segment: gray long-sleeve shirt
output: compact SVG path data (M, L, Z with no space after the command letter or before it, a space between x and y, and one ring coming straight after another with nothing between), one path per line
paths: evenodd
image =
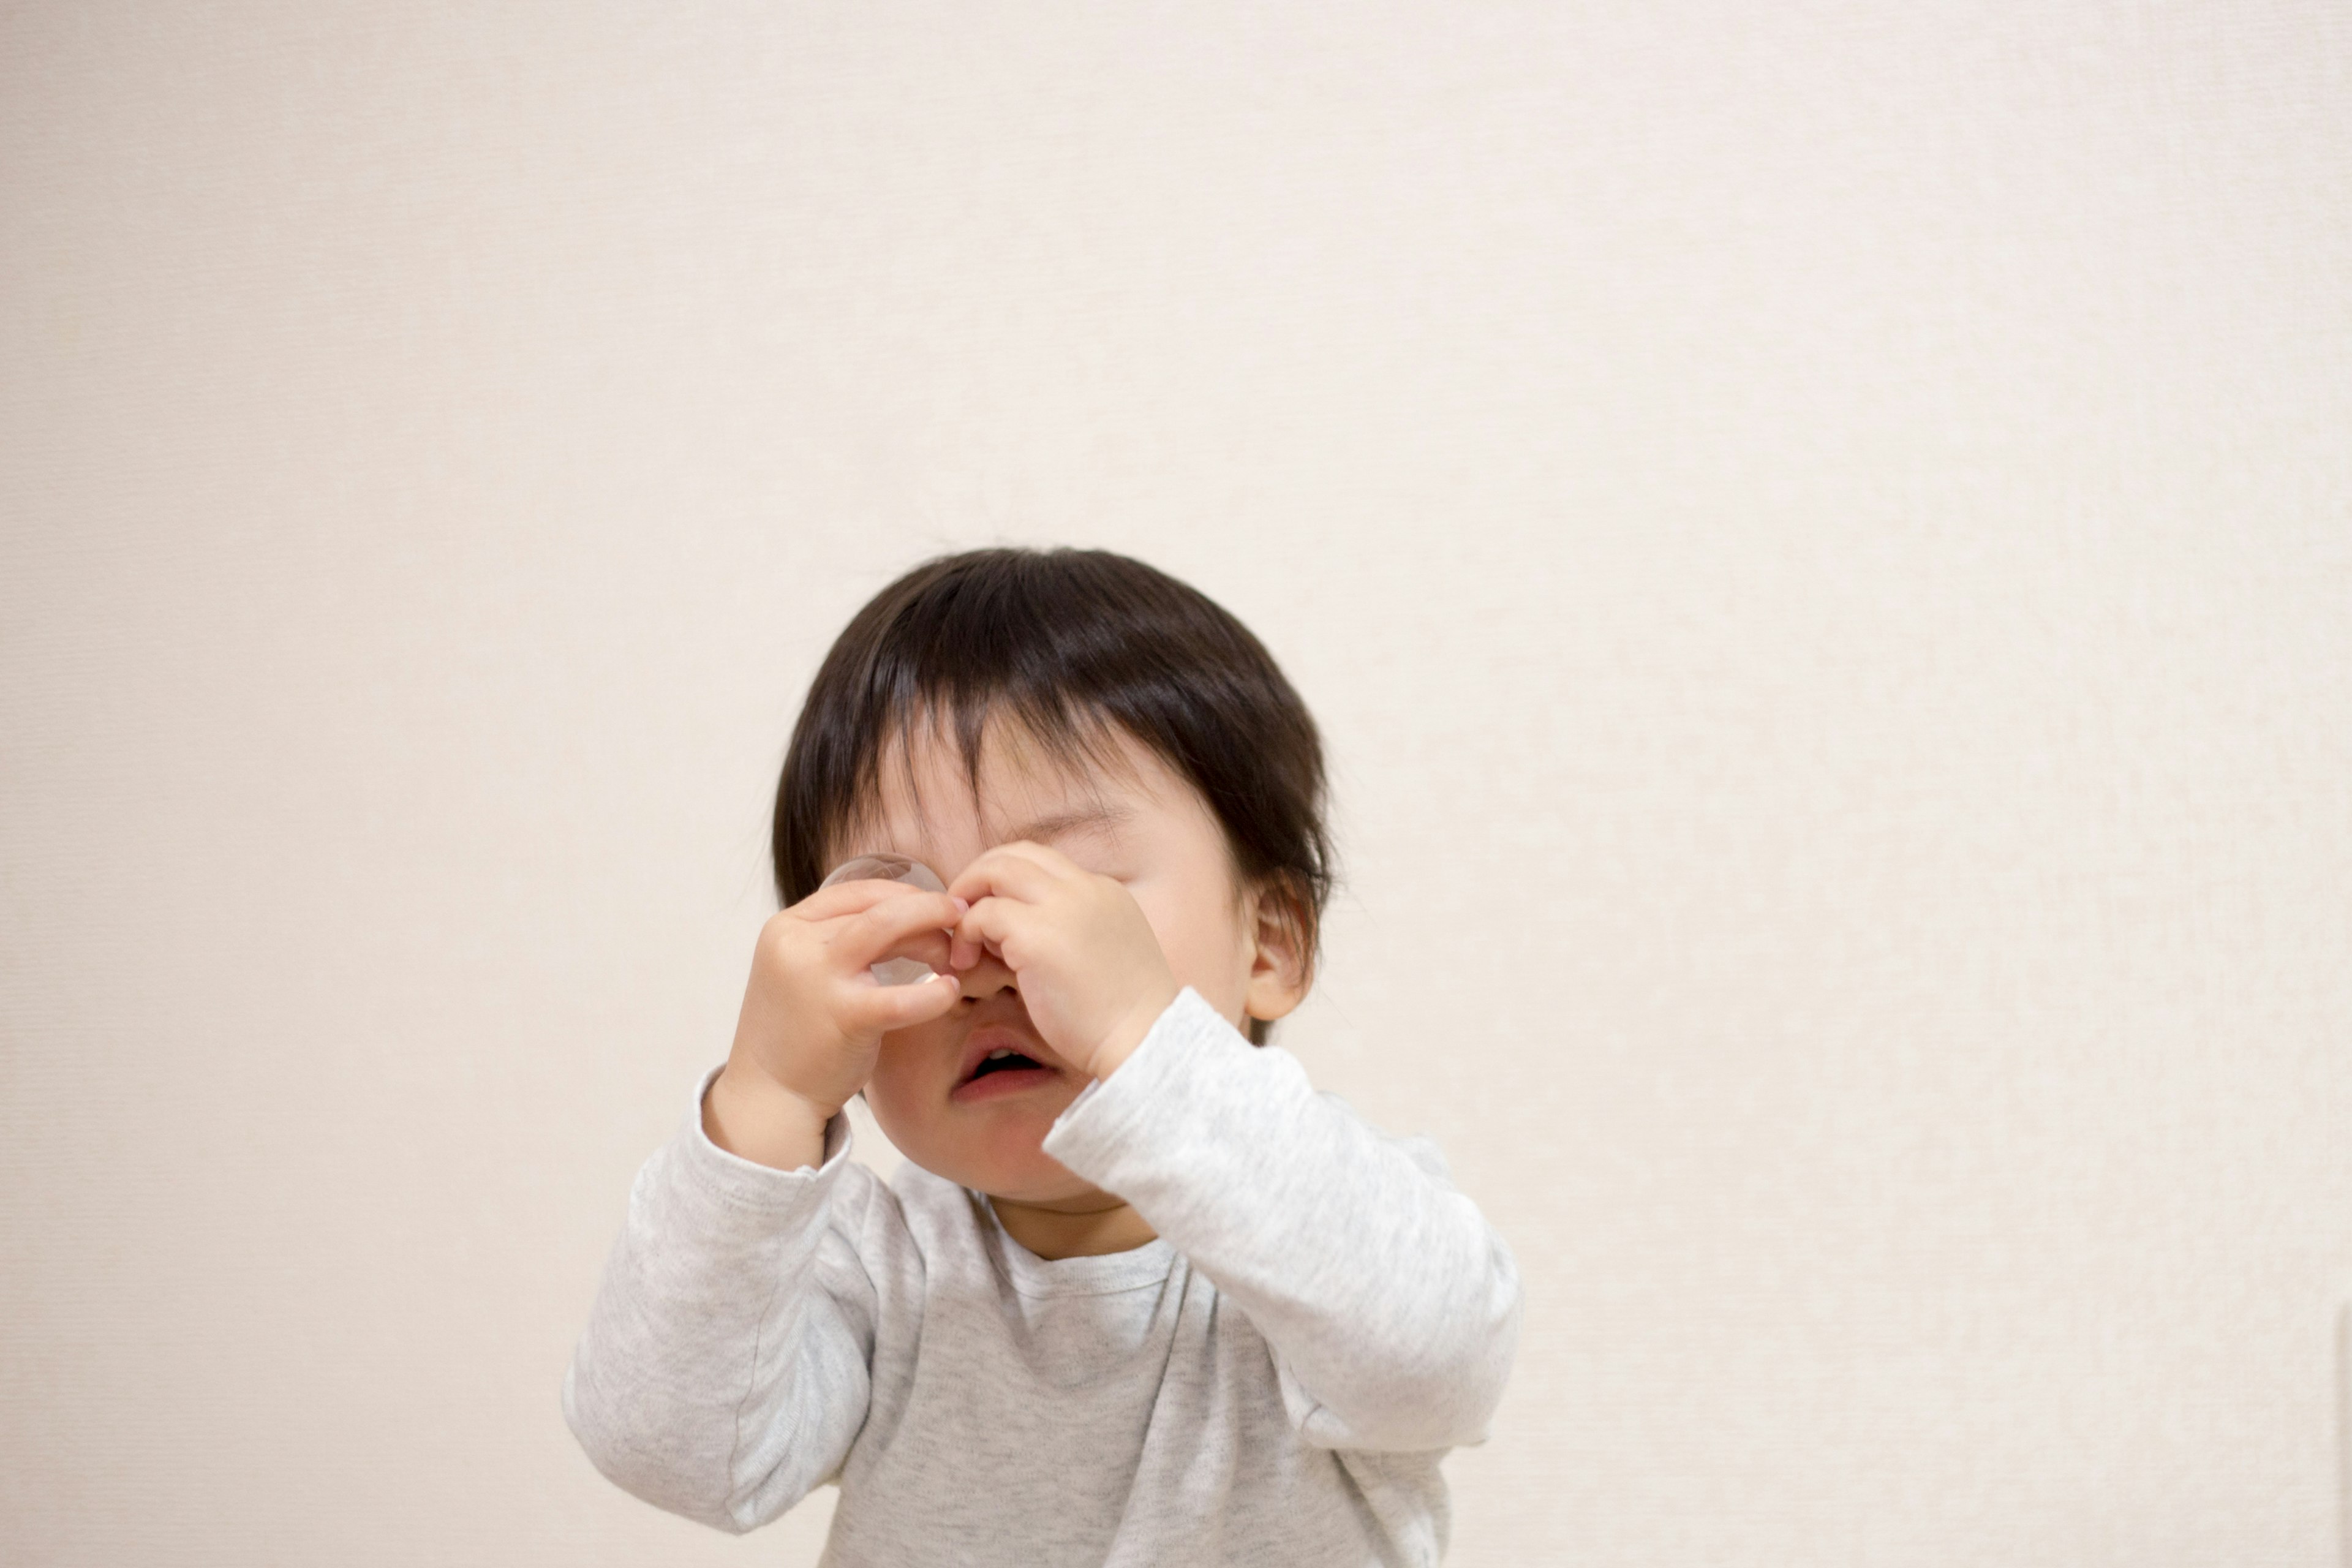
M644 1167L562 1393L565 1418L600 1471L642 1500L733 1532L772 1521L826 1481L841 1487L824 1563L837 1568L911 1568L915 1565L1436 1564L1448 1535L1444 1451L1484 1440L1516 1350L1521 1301L1516 1262L1426 1139L1393 1139L1310 1083L1294 1056L1250 1042L1188 987L1116 1074L1087 1086L1043 1141L1054 1159L1137 1208L1159 1238L1129 1252L1046 1261L1009 1237L984 1196L906 1163L888 1184L850 1160L847 1121L828 1123L821 1166L778 1172L720 1151L701 1129L702 1081L684 1126Z

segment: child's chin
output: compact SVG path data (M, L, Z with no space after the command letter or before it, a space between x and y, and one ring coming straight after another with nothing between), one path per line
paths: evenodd
M939 1177L971 1189L1016 1201L1036 1201L1083 1189L1085 1184L1043 1152L1042 1140L1052 1125L1052 1116L991 1117L980 1125L929 1124L895 1136L887 1122L882 1130L908 1161Z
M1034 1205L1058 1203L1087 1196L1092 1190L1087 1184L1065 1175L1063 1179L1030 1181L1009 1179L975 1188L1000 1201Z
M1038 1201L1070 1195L1085 1190L1086 1183L1036 1150L1024 1159L990 1161L984 1173L991 1181L984 1190L1000 1196L1028 1201Z
M1034 1140L1024 1148L994 1148L971 1152L963 1174L954 1177L960 1184L999 1198L1019 1202L1049 1202L1080 1195L1089 1190L1087 1184L1045 1154Z

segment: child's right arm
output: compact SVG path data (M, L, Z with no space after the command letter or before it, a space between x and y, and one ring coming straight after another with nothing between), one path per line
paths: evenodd
M888 989L874 985L866 966L886 955L922 958L945 971L945 927L960 916L958 900L891 884L861 881L824 889L772 919L762 930L730 1062L705 1080L688 1121L642 1170L562 1394L566 1420L599 1470L629 1492L670 1510L737 1533L775 1518L838 1470L866 1415L877 1300L856 1246L873 1204L890 1201L870 1173L846 1161L847 1123L836 1113L869 1074L881 1033L943 1013L961 991L953 979Z
M846 1119L835 1121L818 1168L785 1173L751 1165L720 1150L701 1132L698 1110L644 1166L631 1189L628 1211L562 1388L564 1418L598 1470L644 1501L736 1533L778 1517L839 1468L866 1411L877 1302L854 1246L877 1183L845 1160Z

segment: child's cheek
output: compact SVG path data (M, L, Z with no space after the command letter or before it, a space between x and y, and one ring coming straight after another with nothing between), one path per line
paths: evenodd
M932 1070L925 1055L893 1035L886 1035L866 1092L868 1108L884 1134L905 1156L920 1160L932 1154L930 1131L950 1090L949 1076Z
M1228 1017L1238 1014L1246 987L1250 956L1238 911L1228 908L1222 889L1162 881L1153 884L1139 883L1132 889L1177 984L1190 986Z
M951 1012L944 1018L882 1035L872 1075L873 1081L898 1099L919 1089L928 1079L938 1078L944 1081L953 1077L955 1043Z

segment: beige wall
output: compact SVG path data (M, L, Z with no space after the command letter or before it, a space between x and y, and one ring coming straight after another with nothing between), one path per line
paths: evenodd
M923 553L990 540L1094 542L1141 554L1204 587L1264 633L1328 728L1348 868L1325 985L1286 1043L1379 1121L1435 1133L1526 1267L1526 1347L1492 1443L1455 1457L1457 1563L2329 1564L2339 1548L2336 1315L2352 1287L2352 24L2340 4L1902 5L129 5L14 4L0 23L0 1555L12 1563L810 1563L827 1501L740 1542L651 1511L595 1478L560 1423L556 1388L632 1176L727 1043L765 892L764 817L785 732L818 653L861 599Z

